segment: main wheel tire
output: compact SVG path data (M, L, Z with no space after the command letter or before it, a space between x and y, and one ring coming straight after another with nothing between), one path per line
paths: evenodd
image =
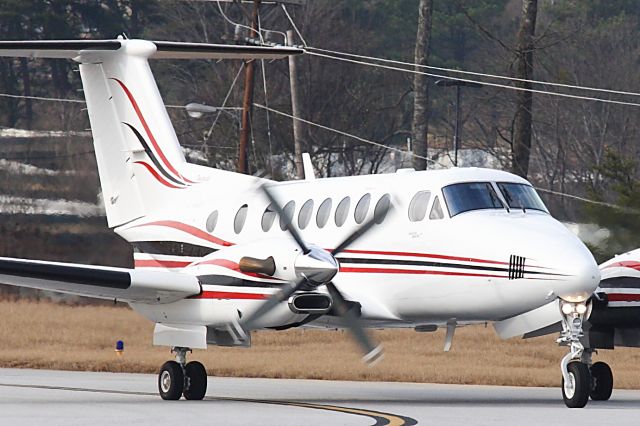
M608 400L611 396L613 388L613 378L612 371L608 364L601 362L594 363L591 368L591 388L590 393L591 399L601 401Z
M582 408L587 404L591 388L591 384L589 368L586 364L576 361L572 361L567 366L569 375L571 379L570 383L565 383L564 376L562 382L562 390L564 402L568 408Z
M186 364L185 371L187 378L188 385L183 392L185 399L190 400L202 400L206 394L207 386L207 375L205 367L199 361L192 361Z
M182 367L176 361L168 361L161 367L158 378L158 387L160 396L165 400L179 400L183 392L184 384L184 375Z

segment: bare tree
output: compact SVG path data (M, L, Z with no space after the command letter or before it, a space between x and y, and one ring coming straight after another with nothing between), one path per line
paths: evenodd
M413 152L420 157L414 157L414 168L418 170L423 170L427 168L427 161L423 158L418 158L427 156L428 140L427 141L428 129L428 83L427 76L422 74L415 74L413 83L414 95L414 106L412 126L413 148ZM420 0L419 6L418 25L415 48L414 63L421 65L427 65L429 56L433 6L433 0ZM419 67L416 66L416 70L420 71Z
M531 91L532 83L525 81L517 81L516 86L527 90L518 92L516 104L516 112L514 120L514 126L512 160L512 172L526 178L528 173L531 150L532 128L532 114L533 96ZM534 40L537 12L537 0L523 0L520 27L517 35L516 54L516 79L531 80L533 76L533 62Z

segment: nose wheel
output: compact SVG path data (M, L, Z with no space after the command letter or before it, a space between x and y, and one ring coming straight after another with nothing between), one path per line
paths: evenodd
M564 345L569 347L569 353L563 357L561 361L562 383L562 389L563 399L567 407L572 408L585 408L592 390L592 385L591 374L589 366L590 362L587 363L583 362L583 357L590 360L590 352L586 352L583 345L580 340L583 335L583 322L585 314L588 310L587 305L583 302L574 303L561 300L560 305L562 317L562 330L557 341L560 345Z
M603 401L608 400L611 396L613 388L613 375L610 366L603 362L597 362L592 365L590 370L591 376L591 383L590 396L593 401Z
M186 352L191 350L188 348L177 347L171 350L176 353L176 361L169 361L163 364L158 375L158 388L161 398L165 400L179 400L183 394L186 400L202 400L206 394L207 384L207 377L206 370L203 365L197 361L192 361L186 364Z

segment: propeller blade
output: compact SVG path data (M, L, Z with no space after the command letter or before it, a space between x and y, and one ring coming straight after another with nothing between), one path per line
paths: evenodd
M264 303L255 311L249 316L241 322L241 325L244 329L249 330L255 321L270 311L280 303L288 300L289 297L303 286L307 279L303 277L294 282L294 286L287 286L280 291L276 293Z
M391 205L387 205L380 210L370 219L350 235L335 248L330 253L335 256L344 250L354 242L361 237L371 229L375 224L380 222L380 218L384 218L389 210Z
M292 223L292 219L286 215L273 195L268 189L266 185L262 185L261 188L269 200L271 204L271 206L275 211L280 219L285 225L286 230L289 232L301 249L304 254L308 254L310 251L298 232L295 228Z
M328 282L326 285L328 292L332 299L334 308L343 321L345 325L350 331L355 340L364 352L363 361L369 365L373 365L382 359L384 354L381 345L375 344L361 324L356 314L349 307L347 302L343 296L332 282Z

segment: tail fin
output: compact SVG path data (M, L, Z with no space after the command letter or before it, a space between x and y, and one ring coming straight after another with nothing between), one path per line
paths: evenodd
M0 56L44 57L49 58L70 58L80 63L80 71L90 119L100 179L109 227L115 227L144 216L162 204L167 192L185 189L194 184L185 167L186 162L148 63L148 58L171 59L244 59L259 58L272 59L303 53L300 49L285 47L260 47L118 39L112 40L50 41L22 41L0 42Z

